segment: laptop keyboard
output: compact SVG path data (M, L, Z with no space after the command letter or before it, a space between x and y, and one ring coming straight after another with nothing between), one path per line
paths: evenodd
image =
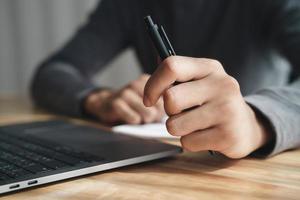
M87 163L103 161L103 158L86 153L75 150L69 147L54 144L32 136L29 138L24 137L10 133L0 132L0 182L12 179L20 178L25 176L34 174L42 172L46 172L79 165Z

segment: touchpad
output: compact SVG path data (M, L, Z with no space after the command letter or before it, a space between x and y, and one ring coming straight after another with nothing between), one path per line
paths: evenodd
M125 141L130 139L130 138L100 129L84 126L75 125L71 124L67 124L63 125L54 126L36 127L23 130L25 134L29 135L59 144L81 149L86 149L88 144L88 149L97 149L101 146L106 146L106 144L121 143Z

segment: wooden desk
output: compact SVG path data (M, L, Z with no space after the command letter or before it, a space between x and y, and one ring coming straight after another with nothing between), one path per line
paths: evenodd
M33 200L40 199L46 200L51 199L58 199L62 200L67 199L73 200L80 199L171 199L169 200L184 199L231 199L300 199L300 150L296 150L283 153L269 159L261 160L252 158L248 158L240 160L231 160L221 156L209 156L208 152L198 153L184 153L174 158L161 161L157 161L113 170L79 178L78 178L23 191L2 197L3 200L14 199L29 199ZM15 98L0 98L0 124L37 120L42 120L54 117L39 110L33 108L28 100L23 100Z

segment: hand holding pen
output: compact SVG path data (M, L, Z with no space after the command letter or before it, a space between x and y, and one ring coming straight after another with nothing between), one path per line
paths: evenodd
M151 16L147 16L145 17L145 21L147 28L148 32L160 56L161 60L163 60L170 56L175 56L176 54L166 33L163 27L164 26L159 26L153 22ZM216 153L210 150L209 149L209 153L212 155ZM177 85L178 83L179 82L174 82L173 85Z
M203 58L195 58L179 56L173 56L175 53L162 27L160 27L153 23L150 17L145 18L149 33L162 61L156 71L152 74L145 87L143 103L149 107L155 104L160 97L163 97L165 110L169 117L166 123L169 133L175 136L181 136L181 144L186 149L194 152L206 150L210 150L217 151L231 158L239 158L244 157L265 144L270 138L270 134L259 117L245 101L240 91L239 85L237 81L226 73L221 63L215 60Z

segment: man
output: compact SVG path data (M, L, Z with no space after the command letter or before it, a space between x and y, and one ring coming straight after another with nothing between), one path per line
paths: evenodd
M37 104L55 111L76 116L93 116L104 122L122 122L135 124L152 122L160 119L165 111L170 117L166 124L170 134L181 136L182 146L190 151L213 150L218 151L231 158L241 158L253 152L257 155L267 156L300 146L300 56L300 3L296 0L256 0L250 1L218 0L191 0L187 1L177 0L103 0L91 16L89 20L62 49L40 66L33 80L32 89L33 97ZM113 91L96 86L91 82L91 76L116 55L129 46L134 48L145 75L117 91ZM164 26L177 53L185 56L173 56L162 61L157 69L157 58L144 26L143 17L150 14L157 21ZM175 86L171 85L176 81L182 83ZM148 74L153 74L150 79Z

